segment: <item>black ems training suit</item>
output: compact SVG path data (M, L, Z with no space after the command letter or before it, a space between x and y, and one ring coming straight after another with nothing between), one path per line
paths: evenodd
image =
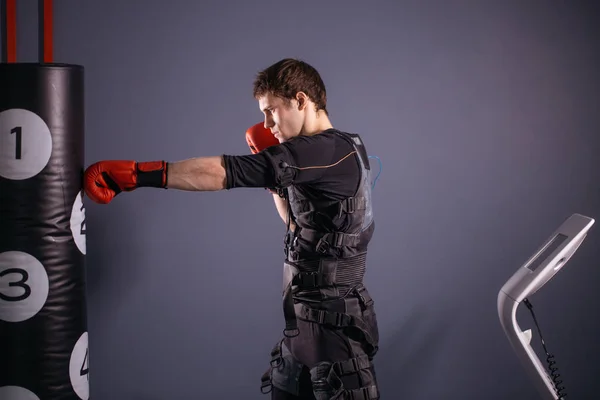
M371 173L366 150L359 135L329 129L313 136L299 136L254 155L236 156L224 155L228 189L239 187L267 187L276 190L288 203L288 229L284 239L285 246L283 308L286 325L284 336L272 350L270 366L261 379L263 393L271 392L271 398L279 400L305 399L368 400L380 398L372 360L378 349L379 333L373 302L362 282L366 267L367 248L374 231L374 225L371 198Z

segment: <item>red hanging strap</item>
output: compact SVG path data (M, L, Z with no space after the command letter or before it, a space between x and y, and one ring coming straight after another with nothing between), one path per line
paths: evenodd
M8 63L16 63L16 36L17 32L16 25L16 0L4 0L4 10L2 10L4 15L4 23L5 31L3 36L5 41L3 48L3 58L5 58Z
M10 63L17 63L17 7L16 0L0 0L2 5L0 13L3 18L4 31L2 36L4 40L2 44L2 61ZM39 0L38 4L39 12L39 28L40 32L39 39L39 54L40 62L49 63L53 62L53 0Z
M40 48L40 61L44 63L53 63L53 5L52 0L40 0L38 6L41 10L41 15L39 23L41 24L40 29L41 35L39 44Z

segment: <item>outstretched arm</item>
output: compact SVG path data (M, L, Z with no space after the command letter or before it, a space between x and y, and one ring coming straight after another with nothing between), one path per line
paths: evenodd
M188 191L215 191L237 187L263 187L276 185L273 179L272 166L264 155L231 156L227 155L219 156L196 157L168 163L164 161L137 162L133 160L107 160L96 162L87 168L84 175L84 186L86 195L95 202L106 205L122 192L129 192L141 187L165 188Z
M167 188L188 191L216 191L226 189L226 172L224 160L223 156L212 156L210 157L199 157L168 163L167 174Z

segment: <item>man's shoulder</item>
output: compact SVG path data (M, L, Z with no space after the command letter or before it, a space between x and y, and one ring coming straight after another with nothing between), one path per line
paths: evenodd
M323 135L326 137L330 138L334 140L357 144L362 144L363 140L360 134L358 133L336 129L329 129L315 136Z
M317 143L321 144L325 143L332 144L343 144L352 142L354 137L360 136L357 134L339 130L337 129L328 129L314 135L308 136L302 135L295 137L287 142L284 142L293 146L296 145L312 144Z
M354 136L361 136L357 133L351 132L343 130L332 128L325 130L315 136L323 135L323 137L340 138L345 139L350 138Z

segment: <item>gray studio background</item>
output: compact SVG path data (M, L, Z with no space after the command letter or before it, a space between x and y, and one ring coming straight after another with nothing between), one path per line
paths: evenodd
M250 93L255 72L285 57L300 57L317 67L326 82L332 121L337 128L363 134L370 155L381 157L383 170L374 192L377 228L370 252L366 282L376 302L381 332L380 353L375 357L383 399L537 399L538 394L508 344L497 318L496 299L499 288L569 215L576 212L600 219L599 163L600 138L598 6L579 1L443 1L331 2L235 1L60 1L55 2L55 61L80 64L86 67L86 166L101 159L176 160L198 156L248 153L244 131L263 117ZM283 225L268 194L262 189L199 193L144 189L120 196L106 207L86 201L91 398L97 400L261 399L259 378L268 366L270 350L282 333L281 279ZM600 388L600 326L598 226L594 228L571 262L540 292L531 298L549 350L555 354L567 391L573 399L595 399ZM37 1L19 1L19 61L37 61ZM521 328L535 328L528 312L519 313ZM539 348L536 330L532 341Z

